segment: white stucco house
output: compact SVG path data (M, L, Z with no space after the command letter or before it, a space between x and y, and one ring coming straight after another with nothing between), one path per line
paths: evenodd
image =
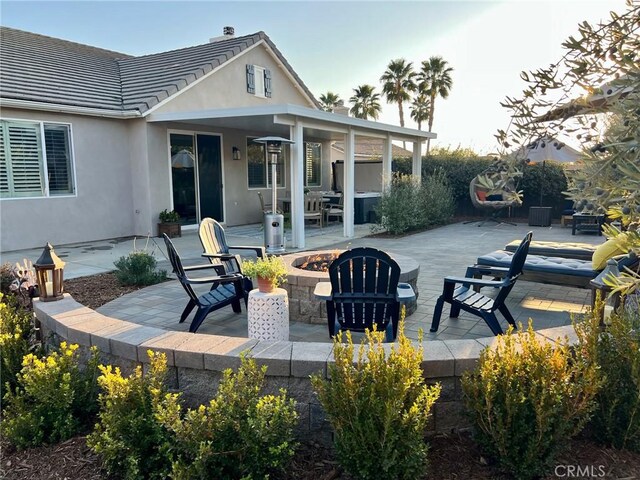
M331 142L343 141L344 167L341 181L345 194L344 236L353 236L354 140L357 136L378 138L383 143L382 172L391 172L392 139L413 142L413 171L419 174L421 144L435 134L320 111L317 100L264 32L243 36L224 35L202 45L137 57L5 27L0 28L0 251L39 247L46 242L61 244L156 233L159 211L177 209L186 228L197 225L202 218L213 217L229 226L261 222L262 217L257 192L268 194L271 185L264 148L251 140L259 136L278 135L296 142L286 149L277 184L281 194L291 198L293 246L304 247L303 189L331 189Z

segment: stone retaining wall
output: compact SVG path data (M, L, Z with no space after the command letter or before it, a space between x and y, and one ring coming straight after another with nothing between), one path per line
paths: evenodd
M327 365L333 360L331 343L276 341L260 341L244 338L171 331L137 324L105 316L78 303L65 293L65 299L55 302L34 301L34 307L45 341L56 344L63 340L79 344L83 353L87 355L90 347L95 346L99 349L102 362L120 367L125 375L140 365L148 367L147 349L163 352L167 357L170 387L181 391L187 405L194 406L208 402L214 395L224 369L240 366L240 353L247 350L258 364L267 366L266 388L268 393L277 393L280 388L286 388L290 396L296 399L300 420L300 433L324 441L331 439L330 428L310 384L309 375L318 371L327 376ZM422 366L427 383L439 382L442 386L441 398L436 402L430 428L435 431L447 432L468 426L463 412L460 378L463 373L475 367L481 350L495 342L495 337L474 340L425 341ZM571 325L538 331L538 335L546 340L568 337L570 342L576 342L576 336Z

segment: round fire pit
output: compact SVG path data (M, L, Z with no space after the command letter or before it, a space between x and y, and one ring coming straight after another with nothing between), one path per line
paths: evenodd
M317 283L323 281L329 281L328 266L343 250L323 250L302 252L286 255L282 257L287 267L287 282L281 287L287 290L289 298L289 313L291 321L314 324L327 324L326 305L324 301L317 300L313 293ZM405 282L410 284L418 297L417 281L419 270L419 264L414 260L405 256L394 254L389 255L397 262L401 269L400 282ZM418 303L414 301L406 304L406 315L408 316L415 312Z

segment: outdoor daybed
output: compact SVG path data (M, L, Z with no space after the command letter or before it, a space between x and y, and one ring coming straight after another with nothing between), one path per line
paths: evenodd
M565 242L532 241L529 250L529 255L535 255L547 257L560 257L568 259L592 260L593 255L598 246L585 243ZM504 250L514 253L520 244L520 240L514 240L505 246Z
M593 270L592 260L586 260L567 258L536 255L528 255L523 270L522 280L536 282L580 287L585 288L589 286L589 282L599 274L601 270ZM510 266L513 253L505 250L498 250L477 258L477 264L481 266L506 267ZM614 257L618 262L618 267L621 272L626 267L632 268L638 264L638 257L632 252L626 255Z

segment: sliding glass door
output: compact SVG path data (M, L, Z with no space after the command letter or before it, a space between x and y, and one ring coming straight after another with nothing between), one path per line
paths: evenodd
M173 196L173 207L180 215L182 224L197 224L202 218L211 217L221 222L224 221L223 215L222 178L221 137L215 135L197 134L171 133L170 138L172 190Z

